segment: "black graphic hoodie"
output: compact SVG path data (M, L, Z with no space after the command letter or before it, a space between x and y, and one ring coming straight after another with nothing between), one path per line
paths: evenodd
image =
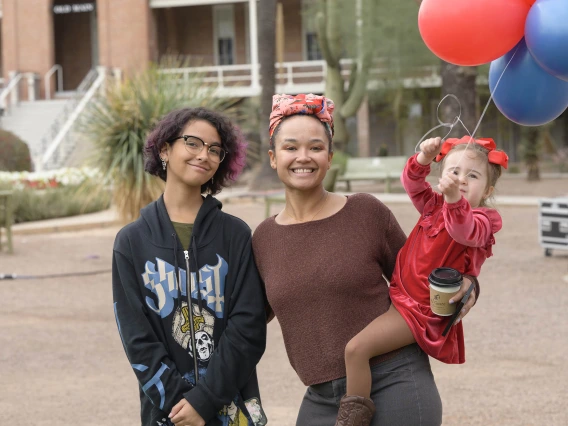
M255 367L265 350L266 338L266 320L261 282L253 259L250 228L241 220L221 211L221 203L210 195L205 198L196 218L189 247L182 247L167 212L163 197L143 208L139 219L123 228L117 235L114 246L112 276L114 307L118 329L129 361L139 381L142 426L171 425L167 414L184 397L210 426L265 425L266 421L261 405ZM188 279L190 283L191 310L188 307Z

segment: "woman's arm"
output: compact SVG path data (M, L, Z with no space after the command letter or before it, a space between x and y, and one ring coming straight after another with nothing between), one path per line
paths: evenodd
M407 238L395 217L389 209L388 211L388 224L385 230L382 238L383 250L379 260L384 276L390 281L394 270L398 253L405 243Z
M479 283L476 277L468 275L464 275L463 283L459 291L450 300L450 304L458 303L468 290L472 282L475 286L472 291L468 300L462 309L458 317L454 323L454 327L458 323L468 314L470 310L476 303L480 293L480 288Z

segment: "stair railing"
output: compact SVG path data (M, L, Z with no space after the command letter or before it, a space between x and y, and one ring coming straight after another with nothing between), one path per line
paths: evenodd
M76 142L70 135L72 128L88 103L103 85L106 78L107 71L103 66L96 70L91 70L79 86L75 97L67 103L62 112L57 118L42 140L40 147L40 152L35 154L36 162L36 170L56 169L62 166L75 147Z
M58 85L55 91L56 93L59 88L59 92L63 90L63 69L61 65L56 64L44 75L45 99L47 100L51 99L51 78L53 74L57 72L57 81Z
M0 106L3 115L7 115L10 111L10 107L17 105L19 102L19 84L23 76L23 74L15 72L11 72L10 80L7 85L4 89L0 94Z

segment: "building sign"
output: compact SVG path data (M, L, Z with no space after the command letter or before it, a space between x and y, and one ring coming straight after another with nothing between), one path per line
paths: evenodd
M54 14L63 14L78 13L93 12L95 9L95 3L78 3L76 4L70 4L54 5L53 10Z

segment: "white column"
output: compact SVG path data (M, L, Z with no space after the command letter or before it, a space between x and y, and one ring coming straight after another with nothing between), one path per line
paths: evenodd
M107 72L107 68L106 66L98 65L96 68L98 75L98 76L105 75L103 76L108 77ZM106 90L107 78L105 78L101 86L101 91L103 91L104 92Z
M13 105L17 105L19 102L19 82L17 86L12 89L12 93L10 95L10 103ZM17 77L18 73L17 71L10 71L9 74L9 81Z
M33 73L27 73L26 75L28 87L28 100L30 101L34 101L36 100L36 96L35 85L36 75Z
M252 89L260 89L259 72L258 45L258 28L257 5L257 0L249 0L249 21L250 29L249 33L250 37L250 47L251 69Z

